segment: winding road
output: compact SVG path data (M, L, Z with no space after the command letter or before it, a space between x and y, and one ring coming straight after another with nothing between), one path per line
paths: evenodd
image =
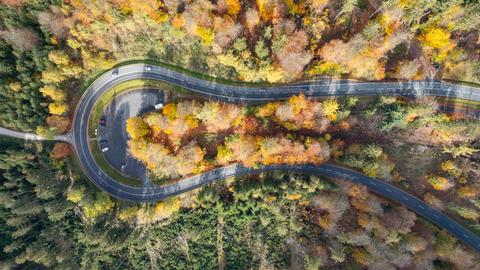
M369 177L357 172L330 164L320 166L300 165L285 165L265 166L258 168L247 168L237 164L215 169L198 175L182 179L174 184L162 186L154 186L132 187L121 184L101 170L97 165L91 152L88 132L88 128L91 112L98 98L112 87L120 83L134 79L149 79L162 81L182 87L204 97L229 102L260 102L283 99L301 93L311 97L355 95L440 96L458 98L476 101L480 101L480 89L469 86L433 81L379 82L362 82L346 80L308 81L286 85L260 86L253 86L226 84L215 81L207 81L178 72L156 66L149 66L142 64L133 64L119 67L115 75L110 72L105 73L99 77L88 87L80 101L75 112L72 136L64 138L73 144L84 173L101 189L117 199L139 202L150 202L168 198L229 177L234 176L280 170L314 174L346 179L366 186L376 193L403 205L453 234L476 250L480 252L480 238L461 225L439 211L432 208L414 196L388 183ZM0 133L4 134L4 129Z

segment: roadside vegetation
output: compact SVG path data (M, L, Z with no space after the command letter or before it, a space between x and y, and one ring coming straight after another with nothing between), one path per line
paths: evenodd
M243 105L227 104L210 101L185 100L174 103L167 103L161 112L154 112L141 117L134 117L127 120L126 129L131 138L129 148L132 156L143 162L156 176L171 178L199 173L214 167L236 162L240 162L247 166L255 166L263 164L313 164L318 165L327 161L330 156L330 148L326 138L321 135L331 127L331 122L348 116L350 107L355 104L351 97L343 105L331 98L321 102L307 99L302 94L283 101L261 105Z

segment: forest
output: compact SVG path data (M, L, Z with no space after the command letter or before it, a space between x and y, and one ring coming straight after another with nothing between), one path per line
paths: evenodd
M480 84L480 2L467 0L114 0L97 1L75 0L0 0L0 127L32 132L48 137L68 132L76 105L88 85L100 74L120 64L140 61L167 67L196 76L208 76L231 82L287 83L311 79L349 78L368 81L435 79ZM113 199L93 185L83 174L70 146L64 143L25 142L0 137L0 269L207 269L480 269L480 256L451 235L403 207L344 180L281 172L234 178L176 197L154 203L134 204ZM446 101L434 98L373 97L369 98L343 97L313 100L300 95L285 101L251 105L235 105L188 98L168 102L162 110L129 119L127 124L130 152L160 178L176 179L232 163L254 167L263 164L335 163L389 182L420 198L480 235L480 122L454 110L445 113Z
M0 109L2 126L50 135L67 131L70 125L70 117L86 84L98 74L120 62L135 60L148 60L160 64L164 63L215 77L238 81L259 82L285 82L315 77L344 77L368 80L397 79L421 79L430 78L472 82L480 82L478 29L480 25L480 4L476 1L390 0L386 1L348 0L339 1L327 0L262 0L248 1L236 0L196 1L156 0L109 0L100 2L72 0L61 1L2 0L0 6Z
M130 154L146 165L154 178L173 181L231 163L240 163L248 167L277 164L308 164L319 165L326 162L338 163L356 169L369 176L391 182L423 199L435 208L448 212L480 233L480 187L477 180L480 175L478 160L480 151L480 124L478 120L459 114L445 113L439 108L443 102L431 97L414 100L396 97L360 98L355 97L314 99L299 95L283 101L249 105L228 104L187 98L182 98L166 103L163 109L128 119L125 128L131 139L128 143Z
M76 172L68 170L69 158L52 159L52 145L24 144L2 139L0 153L2 168L0 196L1 200L0 231L1 236L0 263L2 269L35 269L43 267L50 269L192 269L209 269L282 268L295 267L309 269L399 269L476 269L480 261L480 256L447 233L403 207L370 193L363 187L341 180L281 172L231 179L182 196L153 204L142 205L110 200L99 193L77 205L75 191L80 186L88 194L94 194L94 188ZM87 210L88 201L98 215L91 216L92 210Z
M312 101L301 95L292 97L285 102L278 102L257 106L226 104L210 101L202 101L189 100L166 104L161 113L153 112L142 117L134 117L127 120L126 129L131 138L129 142L129 149L132 156L145 163L158 177L175 177L198 173L213 167L239 161L248 166L259 164L300 164L309 163L318 165L329 160L330 149L326 140L318 135L329 127L330 119L335 118L340 106L336 100L330 99L322 102ZM312 134L297 132L305 129L312 130ZM348 111L341 116L347 117ZM342 109L347 110L349 105Z

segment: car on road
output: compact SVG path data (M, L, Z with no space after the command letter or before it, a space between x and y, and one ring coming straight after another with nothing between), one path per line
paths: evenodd
M101 127L105 127L106 125L106 119L103 117L102 117L99 122L99 124Z
M104 152L108 151L109 149L107 140L103 139L102 141L101 139L99 143L101 151Z
M124 162L121 166L120 170L121 168L122 172L126 167L127 164Z
M145 70L147 71L151 71L152 69L152 67L150 66L145 66Z
M154 107L156 110L162 109L164 107L163 103L157 103L159 104L155 104Z
M119 74L119 69L117 68L113 70L111 74L112 77L117 77Z

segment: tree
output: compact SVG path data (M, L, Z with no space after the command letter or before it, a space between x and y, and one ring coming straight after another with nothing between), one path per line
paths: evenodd
M301 74L304 68L310 61L312 57L309 51L305 50L308 44L308 38L306 32L302 30L298 30L289 35L285 44L281 49L276 50L274 55L276 60L282 68L283 72L290 78L298 78Z
M234 16L236 16L239 12L241 8L241 6L239 0L226 0L227 10L228 14Z
M57 160L60 160L65 158L69 156L71 151L69 146L67 143L59 142L54 145L52 152L52 157Z
M86 191L84 186L74 186L70 188L67 195L67 200L72 201L70 202L78 203L82 201L85 195L85 193Z
M179 198L175 197L158 202L155 206L155 214L157 217L161 217L163 218L171 216L171 215L179 210L180 210L181 202Z
M126 130L133 140L136 140L150 133L148 126L145 122L141 117L132 117L128 119L127 118L126 126Z
M271 20L272 16L273 16L274 2L273 0L256 0L256 1L260 16L264 21L268 21Z
M39 89L41 93L45 96L46 96L50 97L53 101L57 102L61 102L66 100L66 98L67 94L63 90L59 89L52 85L46 85Z
M476 221L480 218L480 214L476 209L462 206L455 205L451 205L450 207L449 205L449 209L460 215L462 217L468 220Z
M37 33L32 30L28 28L10 28L7 30L0 31L0 38L2 38L14 48L20 51L29 51L36 47L40 40Z
M439 190L447 190L453 187L454 185L454 183L453 183L446 178L445 177L437 176L431 176L427 181L431 184L434 189Z
M367 158L372 159L376 159L380 158L383 154L383 149L379 146L375 144L365 144L367 145L362 145L362 154Z
M476 149L471 147L466 143L464 143L457 146L450 146L452 147L445 146L443 152L452 154L453 158L456 158L460 156L469 156L475 153L476 152L480 151L479 149Z
M259 40L255 46L255 52L258 58L265 60L269 55L269 51L267 47L266 48L265 43L263 40Z
M48 68L42 72L42 82L46 84L57 84L63 82L66 78L66 76L57 68L49 67L51 68Z
M60 8L56 6L52 5L49 11L43 11L38 13L38 21L41 26L50 33L54 35L55 37L63 40L67 37L68 31L68 22L65 16Z
M48 125L48 126L56 129L58 133L65 133L69 128L71 123L69 118L62 116L56 115L52 115L46 118L46 122Z
M446 60L448 53L457 45L451 41L450 37L450 33L448 31L441 28L432 26L425 29L421 35L420 35L419 39L424 47L424 51L428 54L431 55L436 62L442 62Z
M101 215L108 213L114 206L114 202L110 199L109 195L103 192L96 192L92 201L86 201L82 202L82 205L83 211L87 219L93 220L94 219Z
M38 126L36 130L36 133L41 136L45 138L52 139L56 134L57 136L57 130L54 128L50 127Z
M253 32L260 21L260 17L258 11L252 7L245 12L245 24L247 29L251 32Z
M68 111L68 106L66 103L60 102L52 102L54 103L50 103L48 107L49 108L49 112L54 115L62 115Z
M441 28L434 27L430 27L425 30L420 38L420 39L423 43L424 46L426 46L430 47L434 49L442 49L450 45L450 33L445 30Z
M340 11L337 17L341 15L347 16L351 14L358 6L359 5L359 1L357 0L344 0Z
M324 113L329 119L333 121L335 120L337 116L336 114L338 109L339 109L339 105L336 99L328 99L322 102Z
M70 58L66 52L59 50L56 50L49 52L48 57L49 60L57 65L62 66L67 66L69 65L71 61Z

